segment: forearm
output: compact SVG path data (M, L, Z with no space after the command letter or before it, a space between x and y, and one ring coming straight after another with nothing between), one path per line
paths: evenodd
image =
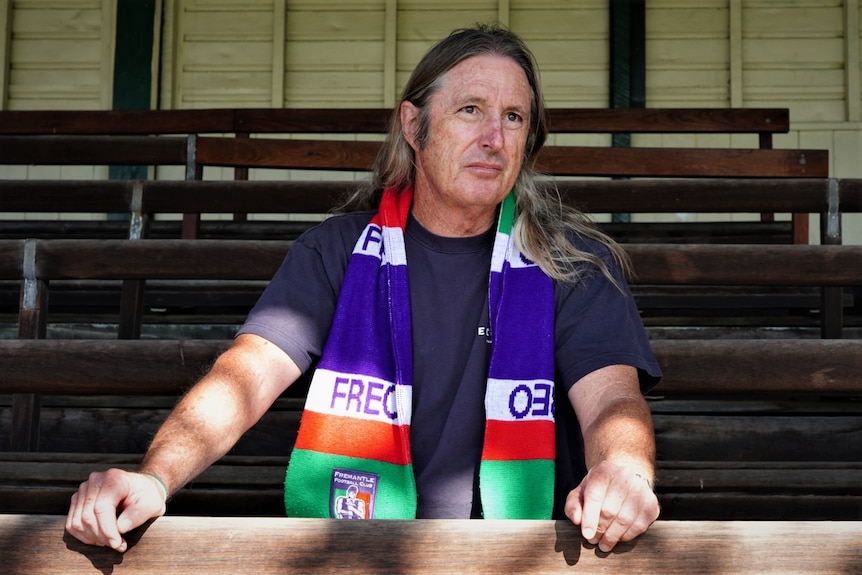
M652 486L654 477L655 443L650 410L640 391L636 368L628 366L617 365L604 368L590 374L574 384L569 390L569 398L576 412L584 440L585 460L588 470L605 461L628 468L648 479Z
M217 391L217 386L201 381L174 409L157 432L142 462L140 470L154 473L164 481L172 494L185 485L228 451L245 430L239 418L222 410L230 395ZM215 406L214 411L207 411Z
M607 405L591 424L584 429L584 445L587 468L590 469L603 461L608 461L617 465L629 468L646 479L650 484L654 486L655 460L655 441L650 411L645 401L640 396L619 398Z
M229 451L245 432L256 423L282 391L298 377L300 372L292 361L268 342L253 336L241 336L233 346L220 357L207 375L179 402L158 431L142 462L141 471L154 473L164 481L170 492L174 493Z

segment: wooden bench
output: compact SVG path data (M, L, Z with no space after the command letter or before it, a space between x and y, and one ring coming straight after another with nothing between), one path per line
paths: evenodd
M584 542L577 528L566 521L500 521L434 520L349 522L312 519L163 517L130 534L131 548L123 555L106 548L86 546L63 532L63 518L45 516L0 515L0 553L13 573L64 573L68 575L100 573L133 574L180 572L189 575L223 573L260 575L289 572L341 574L346 570L365 573L577 573L587 575L612 572L627 573L703 573L749 575L804 573L814 575L840 575L862 570L862 522L693 522L659 521L637 540L620 544L609 555Z
M307 139L331 134L381 135L390 112L384 109L227 109L175 111L56 111L46 112L16 111L0 112L0 159L11 164L109 165L124 164L185 165L185 179L202 179L204 166L234 167L237 179L248 179L248 168L313 169L367 171L379 146L375 141ZM554 137L577 134L726 134L757 139L750 149L692 149L584 147L553 143L544 150L539 167L556 176L650 177L828 177L827 157L825 151L772 150L772 135L789 131L789 117L787 109L550 109L550 126ZM799 213L793 217L793 242L808 242L808 219ZM194 236L199 217L191 212L186 218L186 236ZM306 139L257 137L276 135L303 135ZM234 137L197 137L217 133L234 133ZM771 212L763 214L765 220L772 220ZM175 137L187 133L187 139Z
M315 221L275 221L272 217L288 214L324 214L352 189L353 182L186 181L0 181L0 209L12 212L54 210L72 213L99 209L128 215L126 221L94 222L102 231L91 235L108 238L181 238L181 222L157 220L156 215L189 213L204 205L210 214L231 214L244 209L266 219L250 221L201 221L195 235L202 238L286 240L293 239ZM862 186L858 180L813 179L711 179L564 181L559 184L562 200L589 213L627 212L640 213L672 211L758 213L771 209L795 213L818 214L821 220L821 244L841 243L841 214L860 212ZM761 313L747 324L782 325L788 329L812 331L814 324L807 319L810 310L822 307L826 320L820 323L824 337L840 337L846 309L854 315L859 296L855 291L838 288L768 288L760 293L746 286L708 294L643 286L635 289L645 320L655 326L702 326L706 317L717 326L739 326L740 318ZM145 289L140 280L127 280L126 302L116 332L122 337L140 337L144 310L161 309L186 313L194 302L197 316L217 308L233 313L233 322L250 308L260 291L260 284L223 290L192 302L182 294L188 289L151 282ZM117 305L120 292L105 290L85 290L80 282L67 282L68 290L58 283L51 304L55 310L85 310L89 313ZM691 242L691 233L668 225L661 237L641 235L636 241ZM18 285L7 282L0 292L0 309L17 310ZM754 238L738 235L722 241L764 241L763 235ZM68 234L67 226L58 229Z
M0 242L0 278L22 277L21 340L0 340L0 393L13 398L13 407L0 419L19 451L39 448L48 453L4 453L0 480L0 511L58 513L67 505L70 490L90 469L120 464L133 466L137 455L116 456L111 453L139 454L175 397L200 376L227 341L109 340L38 340L47 319L44 305L52 281L60 279L267 279L280 263L288 244L268 241L185 240L111 241L35 240ZM862 503L859 446L862 386L862 340L654 340L653 345L666 376L652 400L659 450L658 490L667 518L846 519L857 517ZM638 284L711 286L744 285L862 286L862 247L833 245L662 245L634 244L627 246L634 263ZM173 513L280 514L283 473L297 421L304 387L298 385L269 412L235 451L175 497ZM54 454L104 451L103 455L58 455ZM50 405L45 399L56 396L64 400Z
M252 168L365 172L371 164L379 146L378 141L319 139L329 134L380 136L390 112L382 109L298 110L227 109L178 111L0 112L0 157L4 163L116 164L184 165L186 180L202 180L205 166L231 167L242 181ZM551 141L538 160L539 169L562 179L560 187L579 186L566 178L596 176L607 178L663 178L652 182L674 182L676 192L702 198L699 188L714 194L719 188L726 199L724 212L735 211L733 188L741 187L762 198L779 196L784 185L828 176L828 154L821 150L773 150L772 135L790 130L787 109L647 109L631 110L551 109L550 113ZM141 184L109 184L102 190L95 189L96 183L61 183L49 190L50 183L0 182L0 210L8 212L116 212L116 198L106 198L101 207L95 198L116 192L129 200L128 232L121 222L24 221L3 223L8 237L175 237L178 227L183 238L216 237L259 238L261 233L290 240L317 220L284 222L268 227L258 222L246 222L249 213L272 213L272 209L254 201L246 187L207 188L194 195L189 188L166 188L182 196L168 198L160 213L174 212L183 199L182 222L153 220L158 207L143 205L158 194L158 190L140 196ZM628 241L808 242L808 213L794 209L791 223L770 221L777 208L789 205L780 199L760 203L761 222L604 224L612 235ZM724 134L750 138L752 148L623 148L565 145L574 134ZM684 316L705 307L738 317L724 302L734 301L792 311L791 323L818 301L816 292L777 294L772 290L762 294L732 294L708 301L695 295L682 299L676 294L650 294L656 309L672 303L671 315ZM336 202L336 190L343 195L352 184L344 181L294 182L264 185L267 201L284 213L326 213ZM139 337L144 283L127 279L120 337ZM648 203L660 190L634 197L626 193L627 202L603 202L616 213L643 213L657 210L659 202ZM238 222L201 222L201 210L221 196ZM69 293L57 292L53 306L69 300L71 306L86 302L87 294L75 284ZM762 185L750 178L776 178L773 190L761 193ZM838 295L829 308L852 305L852 299ZM308 201L309 194L323 193L327 201ZM727 179L749 178L744 185L728 184ZM0 290L0 304L11 299L8 290ZM690 204L685 200L672 206L678 211ZM301 139L264 137L290 134ZM679 307L682 301L693 301L695 306ZM174 309L170 304L157 304L158 309ZM201 134L233 133L232 137ZM638 188L650 183L635 181ZM291 199L285 203L275 194Z
M858 441L853 431L859 416L842 387L806 388L815 374L830 373L835 360L855 365L853 344L836 354L816 346L841 344L808 343L768 355L776 376L766 387L797 381L795 389L809 389L798 401L796 392L780 387L765 396L731 388L721 390L716 401L711 390L671 391L669 396L652 401L661 449L660 475L675 478L661 494L667 513L672 517L749 514L750 518L784 516L792 511L830 518L852 516L859 500L853 477L858 469L858 458L843 444L837 448L827 440L835 434ZM638 111L562 110L551 113L557 140L570 133L756 133L758 149L622 149L569 146L565 142L547 147L539 165L564 177L559 184L564 197L593 212L681 211L699 205L706 211L725 212L738 203L755 212L768 213L783 209L821 214L828 243L840 241L840 214L848 204L839 181L829 179L826 152L803 150L771 150L771 134L788 131L786 111L773 116L757 110L642 110ZM24 511L58 512L66 507L70 488L94 465L133 464L155 426L181 389L177 388L153 399L154 387L142 396L127 396L124 385L136 376L112 366L113 382L91 396L57 388L42 395L28 386L34 370L51 375L50 362L35 360L42 346L56 344L33 339L22 344L11 342L6 356L13 367L0 392L15 389L5 417L19 448L34 448L40 433L45 450L71 452L63 456L52 453L4 453L4 467L10 475L0 483L11 487L7 505L21 505ZM379 112L264 110L226 114L239 137L201 136L228 132L226 124L208 124L203 113L195 115L199 125L183 124L171 113L123 115L104 116L116 137L166 140L142 151L167 145L171 161L186 166L186 178L199 179L206 164L238 167L241 180L251 167L366 169L378 143L365 141L282 140L245 135L326 133L347 129L356 134L378 134L386 117ZM7 248L15 254L3 273L24 284L19 335L23 338L45 338L48 284L55 304L63 282L123 282L121 319L120 336L135 337L133 325L139 325L143 286L158 287L160 282L205 281L265 283L265 273L248 278L226 277L210 265L213 260L224 268L223 251L231 242L219 241L216 255L204 241L195 247L170 247L172 256L154 255L167 247L151 239L144 242L97 243L98 247L84 243L12 242ZM325 182L311 185L303 182L131 182L114 189L129 201L128 238L150 238L158 226L148 215L178 210L192 215L185 218L184 237L198 237L200 206L216 204L213 210L231 213L270 213L268 206L278 205L282 211L316 211L332 205L335 192L353 184ZM280 514L281 480L290 444L279 440L286 429L294 429L299 405L293 396L281 399L243 445L178 497L172 506L173 513L199 512L217 505L224 514ZM177 365L172 350L146 356L145 341L110 342L62 342L65 352L55 349L48 354L64 363L54 367L55 381L93 382L94 358L105 358L105 365L139 366L132 358L142 354L151 359L140 374L151 383L158 376L148 372L165 367L165 382L189 381L179 376L186 368L199 375L208 360ZM44 116L54 123L27 132L19 127L29 119L16 119L0 115L9 138L40 138L39 134L57 134L41 141L44 162L54 157L44 147L85 143L85 136L104 148L111 143L95 128L98 112L87 118L59 113ZM785 266L781 276L799 286L798 276L786 272L804 252L794 250L792 258L753 246L741 246L742 252L720 245L710 257L732 278L737 271L726 258L744 257L755 285L780 286L758 278L764 270ZM773 422L777 418L804 417L817 448L794 453L793 449L779 452L795 460L762 463L771 457L772 442L793 439L793 429L783 421L771 433L765 432L757 448L747 448L744 464L733 462L734 454L751 439L750 433L764 420ZM858 282L838 283L822 265L803 278L802 286L840 294L843 285L858 286ZM634 289L697 284L697 277L717 279L702 269L692 277L669 279L662 275L642 275ZM227 222L217 233L224 237L250 237L265 224L250 222ZM281 254L269 251L236 256L245 266L250 257L265 260L269 275L281 259ZM595 176L611 177L667 176L659 182L642 180L570 181L567 176ZM824 368L808 375L791 372L789 358L812 357L810 365ZM716 439L707 452L721 454L722 462L703 462L696 446L700 438ZM749 349L747 340L738 341L711 362L713 367ZM27 197L63 195L46 183L19 183L29 186ZM159 117L173 117L174 127L150 137ZM102 417L111 422L111 438L99 426L81 423ZM842 248L836 253L858 267L858 256L852 254L853 248ZM807 230L796 224L792 233L799 244L807 242ZM811 264L830 262L831 255L817 248ZM133 162L134 146L124 155L113 154L111 162ZM762 241L764 227L773 238L772 222L758 222L755 232ZM841 322L830 321L828 312L821 323L839 336ZM237 250L253 250L265 242L244 241L237 243ZM347 154L339 162L326 164L333 150ZM709 418L709 425L692 434L692 424ZM836 481L827 485L817 482L826 470ZM8 196L13 203L24 194L10 186ZM182 358L188 358L193 342L181 343ZM67 371L75 356L88 365ZM96 156L81 154L74 161L93 163ZM645 246L670 253L683 253L668 246ZM730 419L732 434L717 434ZM72 433L66 422L82 416ZM673 239L685 242L691 226ZM695 373L686 382L695 382L705 374ZM745 196L759 196L759 190L768 191L753 202ZM826 451L835 461L821 461ZM203 278L189 272L200 267ZM661 361L669 359L657 345ZM91 194L102 193L93 182ZM126 353L112 345L130 346ZM794 507L786 506L787 498L794 498ZM143 244L124 252L130 243ZM760 203L766 196L776 201ZM226 345L217 340L207 345ZM13 385L12 374L21 379ZM667 363L666 371L678 364ZM47 433L46 422L54 423ZM710 293L712 288L696 286Z

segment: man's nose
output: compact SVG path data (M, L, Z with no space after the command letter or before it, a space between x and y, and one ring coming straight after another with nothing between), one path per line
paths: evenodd
M504 138L501 119L496 117L486 117L482 123L481 145L484 147L496 150L502 148Z

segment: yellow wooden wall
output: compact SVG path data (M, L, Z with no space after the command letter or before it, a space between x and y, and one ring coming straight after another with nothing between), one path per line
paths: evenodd
M2 58L4 81L0 87L3 106L8 109L110 109L113 69L115 2L110 0L0 0L0 30L5 30Z
M0 29L4 34L0 47L0 106L4 109L79 109L83 110L106 109L111 108L114 43L115 1L109 0L0 0ZM102 166L0 166L0 178L41 179L86 179L107 177L107 168ZM105 215L78 214L70 217L78 219L99 219ZM30 217L26 214L2 214L6 218ZM36 214L34 218L44 218L45 214Z
M157 36L158 104L161 108L250 107L375 107L392 105L410 70L431 44L454 28L492 20L506 24L525 39L537 56L549 106L605 107L608 100L608 0L167 0L161 0L162 27ZM833 177L862 177L862 57L860 25L862 0L648 0L646 18L647 106L789 107L792 132L775 138L776 147L829 148ZM0 106L6 109L94 109L111 107L114 4L113 0L0 0ZM667 135L635 137L634 145L754 146L752 137ZM77 177L100 174L99 169L0 167L0 177ZM845 234L849 241L862 244L862 218L845 219ZM560 141L600 145L608 143L607 136L577 136ZM252 177L297 177L289 173L266 171ZM158 177L175 177L171 171L163 171ZM683 219L689 216L672 214L667 219Z

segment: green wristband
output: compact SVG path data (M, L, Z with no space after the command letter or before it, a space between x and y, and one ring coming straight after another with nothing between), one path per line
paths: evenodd
M166 502L169 496L169 492L168 488L166 484L159 476L154 473L150 472L140 472L143 474L151 477L155 479L165 492L165 500Z

